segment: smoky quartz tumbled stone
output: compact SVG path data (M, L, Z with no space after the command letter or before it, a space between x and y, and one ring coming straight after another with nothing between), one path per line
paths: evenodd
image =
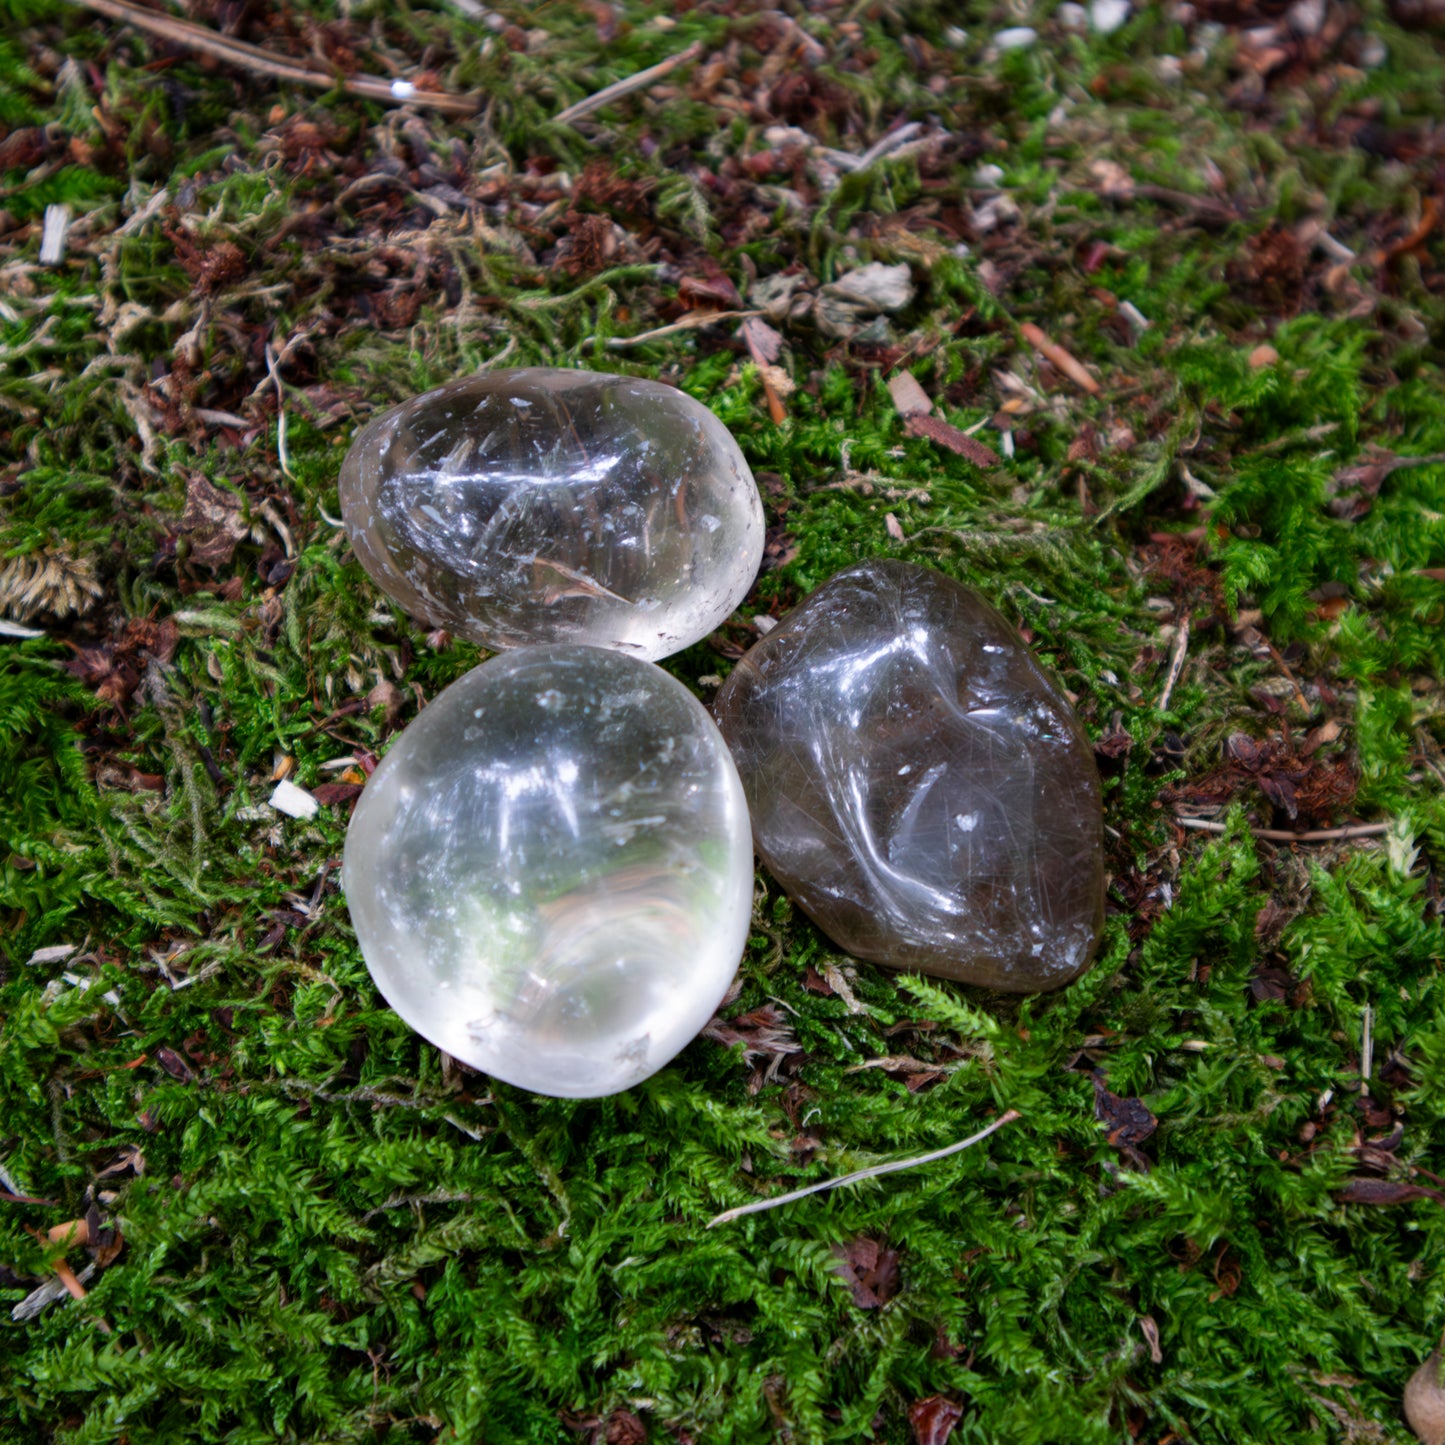
M650 660L671 654L706 636L731 614L753 583L761 560L764 535L761 502L749 468L731 434L711 411L683 393L655 381L573 370L532 368L484 373L449 384L388 410L361 430L343 464L339 485L343 519L361 564L380 588L413 616L496 649L564 641L610 647Z
M869 561L835 575L743 656L719 696L715 711L739 768L751 811L756 851L789 894L833 941L860 958L1012 992L1044 991L1067 983L1088 967L1099 939L1103 910L1102 796L1090 745L1067 700L1004 618L977 593L927 568L894 561Z
M435 699L393 744L359 799L346 839L342 884L365 961L383 996L412 1027L446 1052L498 1078L545 1095L593 1098L626 1089L660 1069L700 1031L723 998L739 966L752 914L753 857L742 787L724 741L704 708L680 683L653 665L610 650L556 644L505 653L472 670Z

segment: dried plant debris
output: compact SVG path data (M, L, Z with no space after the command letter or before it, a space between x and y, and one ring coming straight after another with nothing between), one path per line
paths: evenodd
M90 559L77 555L68 547L40 549L13 557L0 564L0 613L21 623L40 618L55 621L62 621L89 613L104 593L94 564Z
M1442 1375L1442 1358L1440 1350L1433 1351L1408 1380L1404 1394L1404 1411L1407 1421L1422 1445L1445 1445L1445 1379Z
M1430 1286L1444 1243L1445 1054L1445 385L1445 44L1432 1L1198 0L946 13L943 6L834 3L347 6L15 0L0 42L0 1280L0 1435L3 1439L545 1441L906 1439L1319 1445L1403 1437L1442 1324ZM665 665L708 702L758 635L846 565L884 555L932 566L987 593L1073 699L1104 779L1109 921L1094 971L1048 999L1006 1000L842 960L761 870L743 969L706 1033L645 1087L588 1108L518 1095L429 1051L376 997L357 952L337 874L350 807L399 729L480 659L475 646L416 626L373 592L337 526L336 470L356 429L394 402L481 367L601 368L664 381L711 407L740 441L767 508L764 570L733 618ZM74 1225L124 1233L104 1265ZM939 1153L1008 1116L977 1148Z
M900 1255L883 1240L861 1236L848 1244L835 1247L839 1273L847 1285L854 1302L860 1309L878 1309L894 1297L900 1287Z

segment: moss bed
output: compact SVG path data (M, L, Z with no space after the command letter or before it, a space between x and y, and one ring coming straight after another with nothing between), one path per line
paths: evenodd
M1445 1327L1445 390L1445 43L1427 5L1168 0L1100 34L1070 5L498 3L187 0L186 19L331 78L313 89L55 0L0 0L0 1215L0 1438L7 1442L844 1442L1227 1445L1409 1440L1401 1392ZM765 493L769 555L753 594L723 631L665 664L707 701L758 628L857 557L903 556L976 585L1019 626L1076 699L1105 776L1110 919L1096 968L1065 992L1024 1001L901 976L840 956L762 873L739 995L671 1067L619 1098L577 1103L524 1095L443 1058L386 1009L367 977L336 881L348 813L369 765L421 706L482 655L401 615L369 585L336 524L336 471L354 429L383 406L464 371L491 364L579 366L661 377L710 405L735 432ZM965 1138L1007 1108L1022 1117L954 1158L709 1228L721 1210ZM476 101L472 115L386 106L354 92L364 75ZM826 286L875 262L906 283L880 313L842 303ZM558 115L611 82L681 55L677 68L576 120ZM11 1315L60 1265L89 1293ZM904 418L887 384L910 373L935 406L930 425ZM309 822L267 806L282 775L323 801ZM62 256L41 261L42 229L70 214ZM48 1232L88 1217L88 1246Z

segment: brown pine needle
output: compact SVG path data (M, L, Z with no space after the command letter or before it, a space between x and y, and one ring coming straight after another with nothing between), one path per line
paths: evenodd
M193 23L154 11L129 0L73 0L77 5L148 32L177 45L209 55L241 69L321 90L341 89L350 94L392 105L412 105L434 109L446 114L473 115L480 107L474 98L420 90L407 81L368 76L343 77L304 62L292 60Z
M702 53L703 47L700 42L694 42L681 52L654 65L615 82L566 108L555 117L556 124L570 125L630 93L645 88L695 59Z
M1099 383L1075 357L1063 347L1053 341L1035 324L1026 322L1021 325L1020 330L1025 340L1060 372L1089 394L1098 394L1100 389Z
M1288 843L1322 843L1385 835L1392 825L1387 822L1345 826L1337 828L1299 832L1262 828L1251 828L1251 836L1266 841ZM1175 816L1174 821L1185 829L1222 834L1227 831L1227 824L1216 820Z
M909 1169L937 1161L968 1149L1022 1116L1018 1111L1010 1109L977 1133L949 1146L905 1159L873 1166L768 1199L757 1201L722 1212L708 1222L709 1229L747 1215L773 1209L808 1196L883 1175Z

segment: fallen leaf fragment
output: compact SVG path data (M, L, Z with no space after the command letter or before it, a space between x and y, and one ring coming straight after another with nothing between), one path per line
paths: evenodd
M313 818L319 810L321 804L313 794L286 779L278 783L269 800L271 807L294 818L305 819Z
M797 1041L783 1011L774 1004L766 1004L729 1020L716 1017L702 1030L702 1035L729 1049L741 1043L744 1063L750 1066L756 1063L766 1065L765 1078L769 1080L776 1078L784 1058L803 1052L803 1045Z
M709 260L699 274L684 276L679 284L679 296L690 306L708 308L741 309L742 299L730 277L725 274L717 263Z
M823 288L826 294L864 312L894 312L908 305L915 293L909 266L905 262L892 265L875 262L867 264L847 273Z
M910 435L927 438L964 457L978 466L987 468L998 465L1001 459L992 449L951 424L935 416L913 414L905 417L905 429Z
M322 784L315 788L312 795L320 806L329 806L348 801L361 793L363 784L358 783L342 781L333 783Z
M194 1074L186 1060L176 1051L166 1046L162 1046L156 1050L156 1062L172 1077L182 1082L188 1083L194 1081Z
M1052 341L1039 327L1032 323L1023 323L1019 329L1025 340L1057 370L1066 376L1084 391L1096 396L1100 391L1099 383L1077 359L1061 345Z
M1365 449L1362 460L1337 471L1327 487L1332 497L1329 506L1332 514L1346 520L1358 520L1368 512L1386 480L1396 471L1405 468L1445 464L1445 454L1401 456L1380 445L1371 445Z
M179 530L188 543L190 560L214 570L230 562L239 543L250 531L240 514L240 499L233 493L218 488L202 476L194 475L188 479L186 499Z
M1149 1162L1137 1147L1154 1134L1157 1125L1156 1118L1143 1102L1136 1098L1117 1095L1108 1090L1101 1075L1096 1074L1094 1080L1096 1117L1106 1125L1108 1142L1122 1152L1139 1168L1147 1170Z
M1386 1206L1428 1198L1445 1205L1445 1192L1419 1185L1382 1179L1357 1178L1349 1181L1335 1196L1339 1202Z
M895 407L902 417L927 414L932 411L932 402L914 376L907 372L899 372L889 379L887 385Z
M31 967L45 965L64 961L76 952L77 946L72 944L62 944L44 947L36 950L26 959L26 965Z
M609 1418L606 1424L604 1437L605 1445L646 1445L647 1435L646 1427L638 1415L630 1411L617 1409Z
M759 367L777 362L781 353L783 339L780 333L760 317L749 317L742 324L740 332L752 358Z
M862 1309L876 1309L887 1303L897 1293L900 1283L899 1254L882 1241L861 1235L846 1245L835 1246L834 1253L838 1261L838 1272L848 1284L855 1304Z
M935 1395L917 1402L909 1408L908 1419L917 1445L946 1445L955 1427L964 1413L960 1405L942 1396Z

